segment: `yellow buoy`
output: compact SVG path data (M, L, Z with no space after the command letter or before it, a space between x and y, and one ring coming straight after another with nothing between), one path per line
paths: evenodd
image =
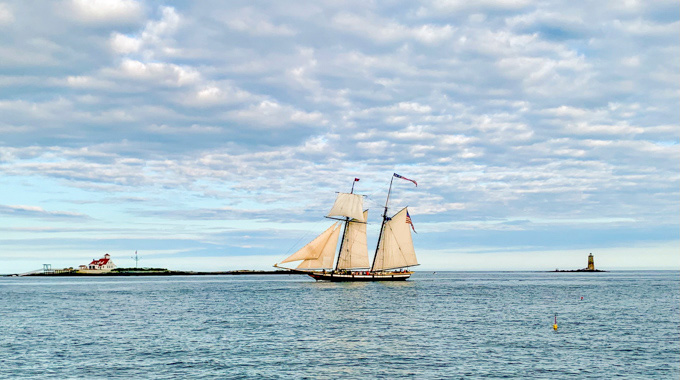
M558 329L557 318L556 313L555 315L554 323L553 325L553 329L556 331Z

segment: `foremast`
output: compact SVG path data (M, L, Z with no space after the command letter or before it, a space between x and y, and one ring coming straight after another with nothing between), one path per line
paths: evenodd
M342 250L345 243L346 236L349 226L349 222L350 218L346 215L344 221L344 226L341 238L340 239L340 247L338 251L338 256L335 267L335 271L338 271L339 269L342 254ZM353 194L354 185L356 181L353 181L352 188L350 194Z
M352 207L348 207L342 204L338 205L338 202L342 203L347 202L344 198L352 200L359 204L359 210L361 210L363 204L361 196L353 193L355 183L360 180L356 177L353 182L351 192L344 197L343 193L339 193L333 208L327 217L334 219L332 214L341 214L345 218L341 220L344 224L338 255L335 267L335 271L369 267L367 250L366 249L366 230L367 210L361 212L360 217L353 211L346 211ZM335 209L344 211L334 211Z

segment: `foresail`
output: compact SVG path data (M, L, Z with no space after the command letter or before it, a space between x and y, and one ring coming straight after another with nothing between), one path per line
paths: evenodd
M379 246L377 251L373 270L379 271L418 265L412 240L410 226L406 221L407 208L404 208L396 214L388 221L385 223Z
M338 193L335 203L327 216L331 217L335 216L346 217L362 222L366 222L363 216L363 197L357 194L343 193Z
M334 223L333 225L309 243L289 257L280 263L284 263L303 260L311 260L315 261L322 257L326 253L325 248L329 245L330 241L335 233L335 243L332 244L333 248L331 254L330 264L327 268L332 268L332 264L335 248L339 234L339 230L337 227L339 223Z
M297 269L330 269L333 267L333 263L337 244L341 228L336 228L332 233L328 239L325 245L322 247L320 255L317 258L304 260L301 264L297 266Z
M356 218L349 222L345 236L339 256L337 265L338 269L350 269L369 268L370 266L368 257L366 229L366 223L356 222ZM367 210L363 212L363 220L367 220L367 215L368 211Z

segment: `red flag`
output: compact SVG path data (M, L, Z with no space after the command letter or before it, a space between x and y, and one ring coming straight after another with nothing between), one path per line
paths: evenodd
M356 182L360 180L359 178L354 178L354 182Z

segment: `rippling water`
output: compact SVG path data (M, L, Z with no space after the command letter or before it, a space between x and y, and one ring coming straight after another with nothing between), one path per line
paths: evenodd
M495 378L680 378L680 276L678 272L563 273L496 272L482 273L460 272L418 273L405 283L319 283L301 276L120 277L116 278L0 278L0 378L393 378L397 377L432 378L490 377ZM555 312L558 316L559 331L551 329Z

